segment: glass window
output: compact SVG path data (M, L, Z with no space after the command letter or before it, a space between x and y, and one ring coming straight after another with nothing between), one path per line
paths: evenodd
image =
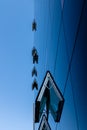
M61 93L53 79L53 78L50 72L49 71L47 72L42 85L40 90L36 99L35 108L35 122L39 122L40 119L42 114L46 104L46 110L47 108L46 112L48 118L49 111L50 111L53 117L55 122L59 122L60 120L61 115L63 107L64 101L64 99ZM48 114L47 112L48 110Z

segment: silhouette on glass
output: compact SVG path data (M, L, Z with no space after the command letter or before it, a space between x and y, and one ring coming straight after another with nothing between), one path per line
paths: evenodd
M36 79L34 79L32 86L32 90L36 88L37 91L38 89L38 85Z
M38 64L38 56L36 48L34 47L32 50L33 62L33 64L36 63Z
M35 67L34 67L32 71L32 78L34 75L37 76L37 71Z
M35 19L34 20L32 24L32 31L36 31L37 29L37 25Z

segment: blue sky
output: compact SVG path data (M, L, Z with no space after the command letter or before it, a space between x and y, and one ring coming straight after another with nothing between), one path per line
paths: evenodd
M33 44L33 34L31 28L34 11L33 10L33 1L31 0L0 0L0 130L32 130L32 126L33 126L32 122L33 114L32 109L33 103L32 105L33 98L33 94L31 90L32 79L31 76L32 62L31 51Z

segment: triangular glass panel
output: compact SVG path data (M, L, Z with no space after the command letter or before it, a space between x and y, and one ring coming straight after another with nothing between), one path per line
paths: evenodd
M40 125L38 130L51 130L50 126L47 120L45 115L43 115L42 118Z
M59 122L61 117L62 112L64 103L64 99L63 96L60 91L53 78L50 72L48 70L47 72L43 82L38 94L35 102L35 122L39 122L41 116L43 112L45 106L46 104L48 108L46 109L49 109L53 117L55 122Z

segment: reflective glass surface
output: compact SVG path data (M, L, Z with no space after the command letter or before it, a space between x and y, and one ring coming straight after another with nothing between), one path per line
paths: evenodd
M40 0L42 1L37 2L36 0L35 5L36 12L35 10L35 15L37 22L37 30L34 35L34 39L35 45L37 48L39 55L39 63L37 67L38 73L38 79L39 89L40 89L42 83L44 78L45 73L49 70L54 78L55 81L58 86L57 86L61 92L64 97L65 101L60 122L56 124L52 115L53 110L57 111L57 105L59 101L56 97L54 93L53 88L50 88L50 93L52 98L50 100L51 105L50 106L51 112L49 115L49 125L50 123L52 129L65 130L69 129L70 130L86 130L87 128L87 122L86 124L87 118L87 101L86 103L87 95L87 59L87 27L87 0L53 0L49 1L45 0ZM39 91L39 90L37 91L35 91L35 100ZM39 123L35 125L36 129L38 129ZM62 5L61 7L61 3L62 1ZM54 104L52 103L54 100Z

